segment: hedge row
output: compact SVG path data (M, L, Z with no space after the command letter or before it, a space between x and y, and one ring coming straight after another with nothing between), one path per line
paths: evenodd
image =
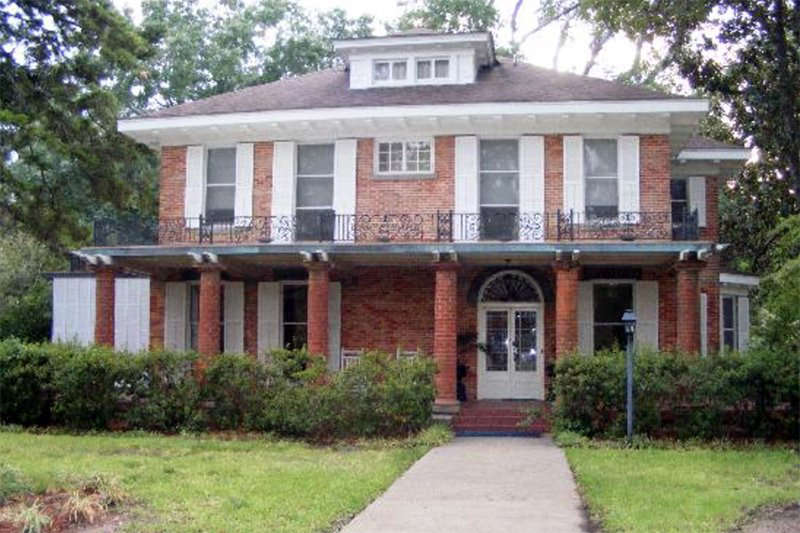
M199 383L193 371L196 354L161 351L137 354L122 354L105 348L50 344L25 344L15 340L0 341L0 419L3 423L40 426L57 425L77 429L105 429L111 427L165 431L218 429L275 432L280 434L317 439L338 437L399 435L418 430L430 422L434 393L435 363L428 357L399 360L380 353L366 354L360 363L340 372L328 373L323 360L302 351L274 351L265 365L245 355L222 355L214 358L206 370L204 381Z
M653 437L743 438L797 439L800 429L800 354L787 351L761 349L743 353L700 358L673 353L646 352L637 354L635 360L635 432ZM555 387L554 425L557 429L574 431L587 436L615 437L625 433L625 354L620 352L604 352L591 357L574 355L563 358L556 364Z

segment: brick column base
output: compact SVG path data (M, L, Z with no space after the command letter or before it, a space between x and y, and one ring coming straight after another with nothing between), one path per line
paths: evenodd
M566 262L558 262L553 265L556 281L555 323L556 335L555 349L557 358L576 350L578 346L578 320L577 316L579 266Z
M329 292L329 265L325 263L309 263L307 267L309 274L308 297L308 347L309 353L327 358L329 350L329 340L328 336L329 326L328 308Z
M115 274L113 269L109 267L100 267L95 270L96 288L96 308L94 342L98 345L108 346L113 348L115 341L114 336L115 316Z
M204 267L200 271L199 317L198 330L198 351L201 357L198 363L198 371L202 374L207 366L209 359L220 352L221 335L220 320L221 290L221 269L214 267Z
M434 342L433 353L438 369L435 379L436 393L436 410L440 412L457 411L459 403L457 397L457 274L458 264L443 264L437 267L435 276L434 317Z
M683 261L676 264L677 276L676 282L677 288L677 345L678 349L687 353L699 353L700 349L699 291L698 278L698 273L703 264L696 261Z
M159 350L164 348L165 322L165 290L166 286L164 281L151 277L150 282L149 348L152 350Z

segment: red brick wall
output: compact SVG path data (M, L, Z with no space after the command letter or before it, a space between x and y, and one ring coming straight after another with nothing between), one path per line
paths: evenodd
M578 345L578 319L577 314L579 268L568 264L558 264L554 266L555 272L555 356L559 357L567 354L576 349Z
M700 239L717 242L719 235L718 202L719 193L719 189L722 179L714 176L708 176L705 178L706 196L706 228L700 228Z
M659 347L663 350L671 350L676 348L677 344L676 331L677 309L677 294L676 277L674 271L664 271L658 277L659 309Z
M244 281L244 351L253 356L258 356L257 338L258 332L258 281Z
M104 267L96 269L95 277L96 279L96 306L95 329L95 344L113 347L114 343L115 291L115 274L112 268Z
M449 264L437 266L435 276L434 319L434 358L437 364L438 371L435 378L436 390L436 399L438 403L451 403L456 402L457 329L457 286L458 264Z
M699 304L699 296L698 275L701 265L691 262L683 262L678 264L676 268L677 272L676 294L677 304L676 339L678 349L688 353L698 353L700 349Z
M273 156L273 142L257 142L254 146L254 170L253 193L253 216L271 216L272 178Z
M156 350L163 349L164 345L165 311L165 281L150 277L150 299L149 340L149 346L151 350Z
M218 354L220 350L220 338L221 330L219 321L221 300L221 271L217 268L204 268L200 274L200 290L198 336L198 351L201 355L203 360L199 366L201 372L208 357Z
M184 216L184 197L186 174L186 156L187 150L185 146L168 146L162 148L160 174L159 201L159 219L180 218Z
M308 351L314 355L324 355L328 353L329 343L328 333L329 327L329 285L330 279L328 265L316 263L308 266Z
M670 186L671 172L671 158L669 138L667 135L642 135L640 141L640 210L646 212L669 212L671 208Z
M545 212L552 214L563 208L563 136L545 136L544 142L545 146L545 176L544 180L545 194ZM554 216L550 216L548 222L546 239L554 240L557 238L557 228Z
M718 351L720 346L720 337L719 322L720 318L719 299L720 292L719 283L720 267L721 261L719 255L715 255L710 257L698 274L698 282L700 291L707 293L707 317L708 353L714 353Z

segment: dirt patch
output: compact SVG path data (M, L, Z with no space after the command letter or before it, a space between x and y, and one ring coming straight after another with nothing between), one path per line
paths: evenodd
M18 533L27 527L32 530L37 530L48 533L112 533L120 528L124 520L115 505L109 505L106 496L91 488L82 488L71 491L62 490L38 494L24 494L16 496L0 507L0 533Z
M787 506L767 508L763 508L753 512L742 525L732 530L732 532L741 533L800 533L800 503L794 503Z

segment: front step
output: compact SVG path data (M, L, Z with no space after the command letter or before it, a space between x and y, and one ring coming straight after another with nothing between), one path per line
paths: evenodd
M528 416L524 411L535 406L544 406L543 402L521 401L491 401L483 400L463 403L459 412L452 420L452 426L456 435L461 436L538 436L550 430L548 421L543 419L536 420L531 424L524 426L518 425Z

